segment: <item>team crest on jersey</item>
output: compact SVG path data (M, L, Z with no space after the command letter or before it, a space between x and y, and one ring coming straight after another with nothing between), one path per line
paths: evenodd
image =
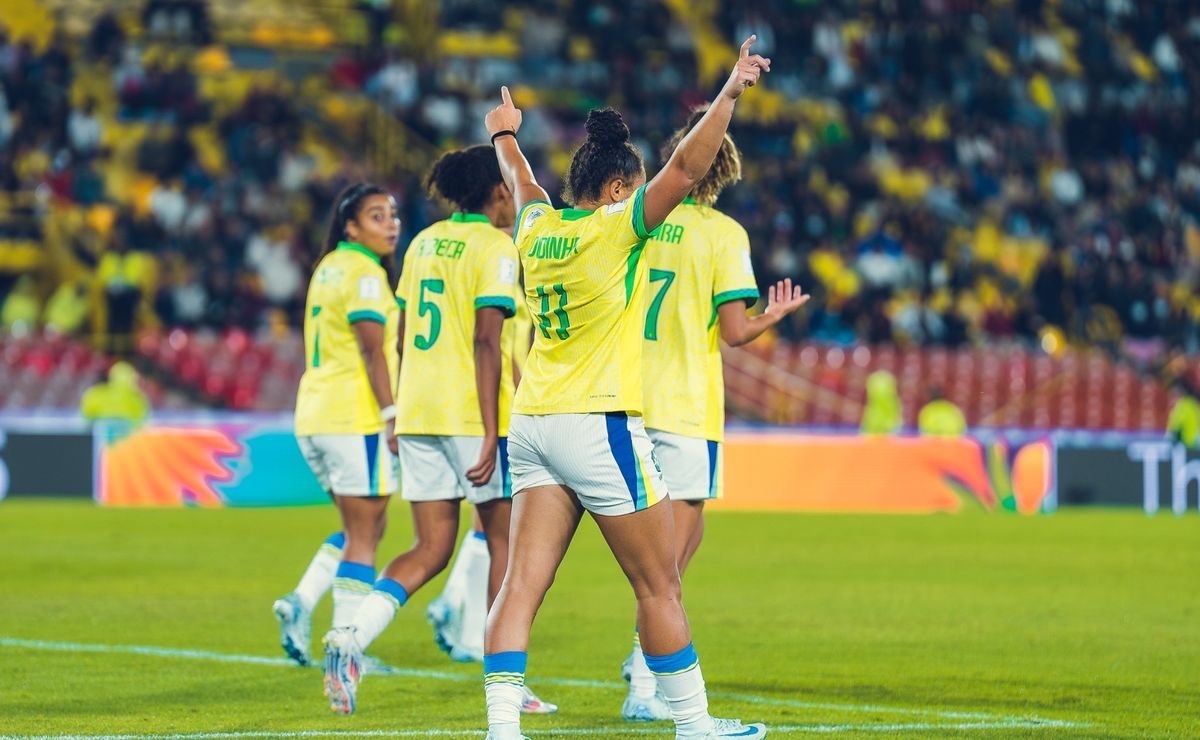
M523 225L524 228L528 229L536 219L546 214L548 211L545 207L539 206L534 206L527 211Z
M376 277L361 277L358 285L360 298L370 300L378 300L382 295L382 282Z

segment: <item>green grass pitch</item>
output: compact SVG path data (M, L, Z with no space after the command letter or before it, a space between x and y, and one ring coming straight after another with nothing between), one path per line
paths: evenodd
M715 714L768 722L779 737L818 733L846 737L1085 738L1200 737L1200 516L1146 518L1135 511L1068 511L1037 518L979 514L931 517L716 513L683 589ZM418 593L376 645L373 654L409 674L365 677L355 717L333 716L326 707L318 671L227 656L281 657L270 602L291 588L322 538L337 527L332 507L265 510L102 510L83 502L8 500L0 505L0 736L52 734L209 737L434 736L482 736L484 716L479 666L450 663L434 646L422 612L443 584L440 578ZM591 522L585 522L534 627L529 666L530 686L562 707L558 715L525 718L531 737L672 737L669 725L631 727L620 722L620 662L629 649L633 596ZM384 560L412 538L406 504L393 502ZM324 632L330 613L328 596L315 616L314 641ZM148 646L167 650L141 654L110 646Z

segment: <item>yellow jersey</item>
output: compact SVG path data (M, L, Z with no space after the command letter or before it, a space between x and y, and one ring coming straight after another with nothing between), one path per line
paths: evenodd
M724 386L716 308L729 301L743 301L752 306L759 296L750 257L749 240L746 230L729 216L688 198L672 212L647 243L649 294L642 335L645 341L644 356L645 423L648 428L720 442L724 432Z
M513 322L514 329L513 358L516 367L523 373L528 356L531 349L533 325L532 317L524 300L520 300L516 307L516 312Z
M529 202L519 212L514 238L524 270L526 302L534 322L534 340L514 404L514 412L535 415L621 411L640 415L642 408L642 329L647 272L641 257L647 233L642 212L643 185L630 199L589 211L574 209L556 210L544 201Z
M396 430L398 434L461 436L484 436L476 381L474 341L476 311L485 307L497 307L510 319L514 314L518 287L518 261L515 247L505 233L493 227L484 215L456 213L449 219L431 225L416 236L406 252L395 299L405 314L405 335L398 390ZM514 391L512 371L513 321L504 321L501 338L501 383L499 391L499 436L506 436Z
M384 427L378 403L371 388L352 325L360 321L374 321L385 327L384 349L394 387L398 362L395 351L398 330L399 310L391 294L386 273L377 255L361 245L341 241L336 249L320 260L311 279L306 302L304 329L306 368L299 385L295 417L296 435L379 433Z

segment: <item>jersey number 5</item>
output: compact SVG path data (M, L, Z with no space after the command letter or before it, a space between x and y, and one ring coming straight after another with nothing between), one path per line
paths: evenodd
M420 350L428 350L435 344L440 334L441 324L441 312L438 306L426 297L426 293L444 295L444 281L440 279L427 279L420 282L419 307L418 317L424 317L427 313L430 314L430 324L428 336L417 335L414 341L416 348Z
M658 319L663 302L677 274L671 271L651 269L649 273L649 279L651 283L659 282L663 283L651 301L647 314L644 332L645 339L655 341L657 340Z
M539 329L545 338L550 339L551 321L549 317L551 310L551 292L558 295L558 306L553 309L553 315L557 318L559 326L554 330L559 340L566 340L569 336L570 323L566 309L568 302L567 293L562 284L554 284L550 286L536 286L536 292L541 301L541 311L537 315Z

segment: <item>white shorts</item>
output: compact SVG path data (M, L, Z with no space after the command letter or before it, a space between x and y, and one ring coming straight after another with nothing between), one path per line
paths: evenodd
M403 499L410 501L432 501L465 499L473 505L511 497L511 486L507 450L507 439L499 438L496 468L488 484L477 488L465 476L466 471L476 465L484 438L473 436L399 435L399 452L402 481Z
M512 475L512 488L516 493L535 486L558 484L572 489L584 507L594 514L608 516L621 515L643 510L668 497L667 488L641 417L631 417L622 412L541 415L535 416L514 414L510 422L508 445Z
M302 454L321 485L328 492L343 496L387 496L397 492L399 484L396 457L390 453L384 433L362 435L342 434L297 436L297 440Z
M723 493L723 446L720 442L648 428L648 434L652 442L672 499L686 501L698 501L720 498Z

